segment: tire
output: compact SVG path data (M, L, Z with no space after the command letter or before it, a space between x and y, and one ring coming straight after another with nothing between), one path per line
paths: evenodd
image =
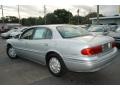
M8 57L12 59L16 59L17 57L17 55L14 48L10 45L8 45L7 48L7 53ZM13 50L13 51L12 52L12 50Z
M47 65L49 70L51 74L57 77L60 77L64 75L67 71L67 69L62 59L59 55L55 54L50 54L47 58ZM56 59L57 67L56 70L56 71L52 69L54 67L51 66L53 61L56 61L54 60L52 59ZM57 68L60 66L60 68L58 70ZM56 67L55 65L52 66L55 66Z

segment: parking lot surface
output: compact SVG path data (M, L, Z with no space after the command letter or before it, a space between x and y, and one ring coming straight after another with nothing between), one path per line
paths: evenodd
M118 55L112 64L97 72L91 73L81 73L69 72L65 75L62 77L55 77L50 74L46 66L43 66L25 59L20 58L13 60L9 59L9 58L6 54L5 40L1 39L0 40L0 85L69 85L67 84L72 85L94 85L98 84L96 85L110 84L108 85L115 84L120 84L120 51L118 51Z

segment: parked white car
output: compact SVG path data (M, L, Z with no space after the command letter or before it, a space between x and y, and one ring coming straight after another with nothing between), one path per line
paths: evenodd
M91 25L89 24L86 24L82 25L76 25L84 29L88 29Z
M109 33L109 29L111 29L106 25L91 25L88 29L89 32L94 35L107 35Z
M120 46L120 26L117 26L119 27L115 30L113 31L115 32L111 31L110 31L108 35L114 38L117 45Z
M17 56L26 58L35 62L45 65L47 65L50 72L55 76L61 76L68 70L78 72L93 72L97 71L106 66L110 64L114 59L117 54L117 49L115 46L114 40L112 37L106 36L95 36L90 34L85 30L79 27L72 25L41 25L39 26L34 26L26 30L21 34L19 38L15 38L9 39L7 41L7 50L6 50L9 57L13 59L17 58Z
M21 28L20 28L17 30L13 32L11 32L9 36L11 37L15 37L19 35L27 29L29 27L23 27Z
M1 37L4 38L8 39L9 38L11 33L17 31L17 29L10 29L12 30L7 31L9 32L1 33Z

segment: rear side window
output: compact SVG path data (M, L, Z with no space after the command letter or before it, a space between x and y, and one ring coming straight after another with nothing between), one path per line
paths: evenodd
M51 39L52 37L52 32L49 30L47 30L46 35L45 39L46 38L47 39Z

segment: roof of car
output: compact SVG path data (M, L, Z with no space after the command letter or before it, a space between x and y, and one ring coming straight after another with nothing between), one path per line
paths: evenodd
M49 25L40 25L30 26L33 27L51 27L64 26L75 26L77 25L67 24L51 24Z

